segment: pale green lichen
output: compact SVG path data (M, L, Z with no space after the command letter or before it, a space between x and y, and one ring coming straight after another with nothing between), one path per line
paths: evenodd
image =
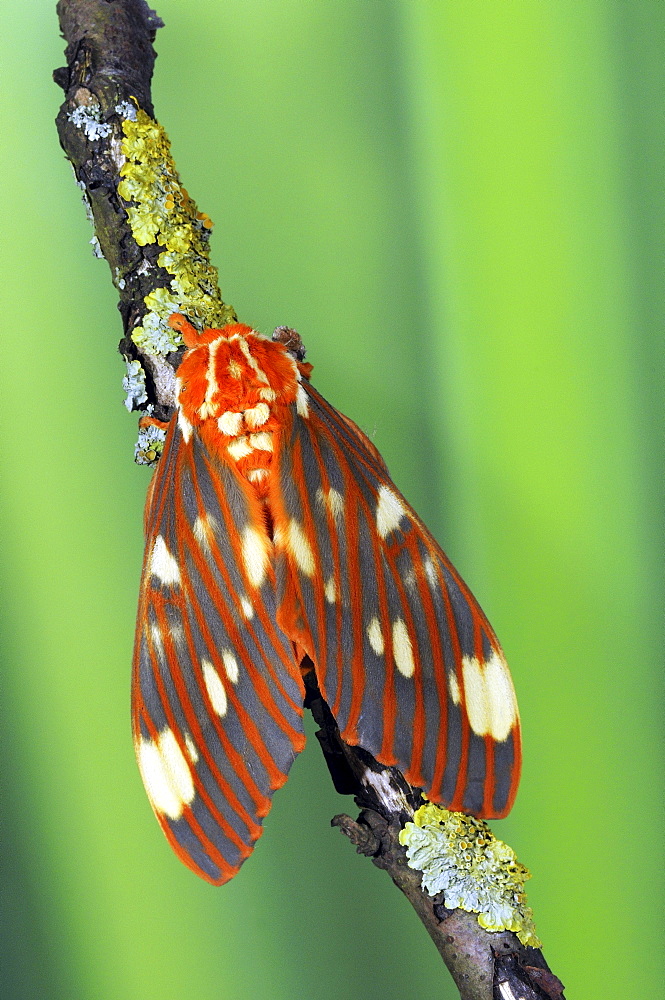
M149 424L139 428L138 438L135 447L135 463L143 465L153 465L157 460L162 452L166 435L166 430L153 424Z
M137 109L135 105L128 101L124 101L124 100L115 105L115 110L122 118L136 121L137 115Z
M92 101L88 104L78 106L69 112L67 117L73 123L76 128L83 130L87 138L92 141L107 137L111 132L111 125L101 121L101 107L98 102Z
M84 206L86 217L93 228L93 235L89 242L92 248L93 255L97 258L103 259L104 256L97 236L94 231L95 225L91 202L84 182L78 180L73 164L70 164L74 176L75 182L81 193L82 202Z
M135 409L138 409L141 403L147 402L148 398L146 390L146 379L144 370L138 360L126 360L127 374L122 381L122 387L126 394L124 402L126 407L130 412Z
M458 908L478 914L478 923L488 931L513 931L524 945L539 947L541 943L535 932L532 910L528 907L523 887L530 874L518 861L511 848L495 837L486 823L465 814L450 811L428 802L415 812L413 823L407 823L399 835L400 843L406 847L409 866L423 873L422 886L432 896L443 893L446 909Z
M145 297L146 313L141 324L132 330L132 339L143 353L165 356L182 345L182 336L167 325L168 317L175 312L182 312L198 327L220 327L236 318L233 309L223 303L218 286L217 271L209 261L209 236L212 223L205 213L200 213L180 181L170 150L170 143L163 128L138 107L134 120L128 115L122 123L124 135L122 150L126 160L122 167L118 192L124 201L134 239L141 246L156 243L164 248L156 262L172 276L169 287L156 288Z

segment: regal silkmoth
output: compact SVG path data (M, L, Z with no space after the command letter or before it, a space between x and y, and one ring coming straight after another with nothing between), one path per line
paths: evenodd
M346 743L364 748L381 764L394 765L433 802L480 817L501 817L509 811L518 787L521 758L518 710L511 679L499 643L480 607L431 534L393 484L379 452L359 427L325 400L310 383L311 369L296 338L267 339L240 323L199 333L182 315L169 320L182 333L186 349L177 371L177 404L146 502L146 539L133 665L133 732L139 766L151 805L177 855L198 874L216 885L231 879L254 847L274 791L284 783L296 754L304 748L302 664L312 668Z

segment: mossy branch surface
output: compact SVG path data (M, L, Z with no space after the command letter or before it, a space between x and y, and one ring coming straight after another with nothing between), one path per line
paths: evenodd
M150 415L152 421L141 429L136 461L150 464L158 459L164 432L157 424L168 419L175 403L175 372L181 356L181 343L166 321L172 312L183 312L195 325L217 327L236 319L234 309L223 301L209 254L210 219L198 209L179 179L165 131L155 118L150 89L155 57L153 43L161 21L144 0L61 0L56 7L66 44L66 66L53 73L66 96L56 120L60 142L72 166L95 232L91 241L96 255L107 259L118 295L124 334L119 347L127 362L126 406ZM543 961L521 886L527 875L507 846L496 840L484 823L428 805L397 769L383 767L364 750L344 744L311 670L307 677L307 704L320 727L319 740L337 791L353 795L361 811L357 821L343 814L332 820L362 853L387 872L414 907L454 978L462 1000L560 1000L563 987Z

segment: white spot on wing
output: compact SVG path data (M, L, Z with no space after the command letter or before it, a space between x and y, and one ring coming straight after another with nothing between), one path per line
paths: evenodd
M180 585L180 572L177 562L169 551L162 535L158 535L154 543L151 555L150 564L150 570L151 574L158 577L163 584L168 585Z
M367 633L371 648L372 648L377 655L383 655L384 651L384 639L380 623L377 617L373 617L367 628Z
M461 697L460 689L457 677L455 673L451 671L448 676L449 689L451 698L455 705L460 705Z
M325 596L328 603L335 603L337 599L337 591L334 576L331 576L326 583L324 589Z
M156 623L151 626L151 635L153 644L157 652L158 656L162 659L164 658L164 649L162 635L159 627Z
M276 400L277 396L276 392L270 388L260 388L259 391L259 395L262 400L266 400L268 402L272 402Z
M137 759L146 791L155 811L167 815L172 821L181 817L184 806L192 802L195 796L195 789L190 767L172 731L167 727L158 736L156 741L141 739L137 746Z
M198 752L191 736L189 733L186 733L184 738L187 751L191 761L195 764L198 762L199 758Z
M242 596L240 601L241 605L242 614L246 620L251 620L254 614L254 610L253 606L247 597Z
M221 433L231 437L235 437L239 435L243 426L243 414L239 412L226 411L218 418L217 425Z
M202 660L201 665L206 688L213 710L221 717L225 716L227 709L227 698L225 689L222 681L212 663L207 660Z
M296 408L298 415L304 418L308 418L309 414L309 407L307 394L302 385L299 383L297 388L296 397Z
M400 500L388 487L381 485L379 489L377 508L376 514L377 528L381 537L384 538L392 531L398 528L401 520L406 512Z
M317 491L317 498L321 505L328 508L333 517L337 519L343 515L344 511L344 499L341 493L332 487L326 493L321 487Z
M298 566L307 576L312 577L315 571L315 562L313 553L308 540L299 523L294 518L289 522L288 544L289 548Z
M181 407L179 405L178 410L178 425L185 443L188 443L190 439L192 431L192 426L184 415Z
M205 514L196 518L193 528L193 532L199 543L204 549L209 549L212 541L217 524L216 520L210 515Z
M258 587L262 584L265 578L268 562L268 553L264 536L251 526L247 526L244 530L242 537L242 557L248 579L253 586Z
M392 630L393 648L393 653L396 666L398 670L404 677L409 678L413 676L415 667L411 643L406 625L403 619L399 618L394 621Z
M475 657L463 657L462 664L465 704L471 728L476 735L481 736L489 735L498 742L506 740L518 718L517 704L513 686L507 666L501 655L494 649L489 659L483 664Z
M239 668L237 660L235 656L231 650L227 649L222 651L222 659L227 676L233 684L237 684L239 677Z
M438 586L438 575L436 566L432 558L427 556L424 563L425 573L431 588L434 589Z

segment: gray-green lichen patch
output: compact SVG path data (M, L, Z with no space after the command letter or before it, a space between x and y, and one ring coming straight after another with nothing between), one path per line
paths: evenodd
M172 276L169 286L154 289L143 299L147 310L141 322L132 332L132 339L142 353L164 357L182 345L181 335L168 326L168 317L175 312L182 312L198 327L220 327L236 318L233 309L223 303L218 285L217 271L209 261L209 232L213 224L206 214L200 213L180 181L170 150L170 143L163 128L138 107L134 119L128 115L122 122L123 133L122 150L125 160L120 170L121 178L117 191L124 202L133 236L139 246L156 243L164 248L156 262Z
M69 112L67 117L73 123L76 128L81 129L90 141L95 141L102 138L106 138L111 132L112 128L109 123L101 121L101 107L98 102L94 101L87 104L78 106Z
M148 424L139 428L138 438L135 447L135 463L143 465L153 465L162 453L167 430L154 424Z
M122 381L122 387L126 394L124 402L126 407L130 412L138 407L149 399L146 390L146 379L144 370L138 360L126 360L127 374Z
M123 119L127 119L133 121L137 121L137 109L135 105L128 101L122 101L115 105L115 110Z
M495 837L486 823L465 814L450 811L428 802L414 813L414 822L406 824L400 834L400 842L406 849L409 866L423 873L422 886L432 896L443 893L446 909L458 908L478 914L478 923L488 931L513 931L523 944L534 947L541 946L535 931L532 910L528 907L523 886L531 874L518 861L511 848Z
M98 238L94 231L95 225L90 199L85 184L77 179L73 165L70 164L74 175L75 183L81 192L81 196L87 218L93 228L93 235L89 242L92 248L93 255L97 258L104 258Z

